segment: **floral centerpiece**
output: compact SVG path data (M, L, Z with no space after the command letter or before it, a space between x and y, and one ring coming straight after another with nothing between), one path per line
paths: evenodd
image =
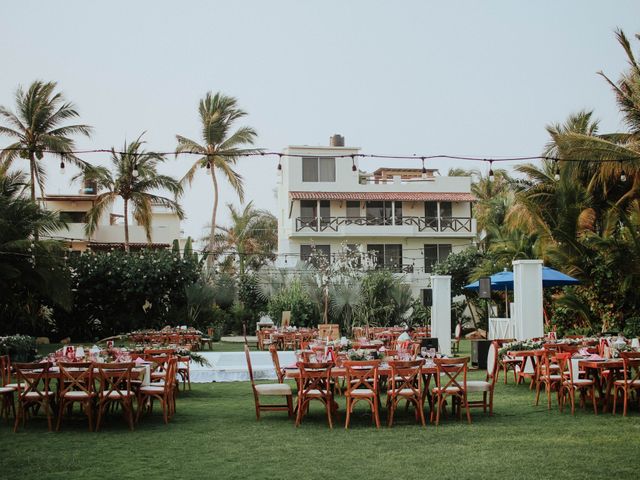
M620 353L623 352L631 352L635 351L631 346L625 343L624 344L620 343L611 343L613 344L609 347L610 357L613 358L620 358Z
M366 361L382 359L380 353L376 350L353 349L349 349L347 353L347 358L352 361Z
M500 348L498 353L501 357L505 355L510 351L520 351L537 350L543 347L543 342L530 340L523 340L514 342L506 343Z

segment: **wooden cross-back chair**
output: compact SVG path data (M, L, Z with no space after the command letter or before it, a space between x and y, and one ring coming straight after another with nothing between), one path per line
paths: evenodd
M595 384L595 379L580 378L578 364L578 360L572 360L572 352L560 352L556 354L556 358L560 367L560 374L563 375L562 383L559 385L560 393L559 408L562 413L567 395L571 404L571 413L575 415L575 393L577 390L580 394L580 402L586 409L586 404L585 397L590 396L593 403L594 414L597 414L598 409L597 404Z
M633 392L640 398L640 352L620 352L620 356L623 361L623 379L616 380L614 383L614 393L613 414L616 414L616 405L618 396L620 392L623 394L623 416L627 415L628 402Z
M426 426L423 408L424 403L423 399L422 380L422 367L424 363L424 359L409 361L395 361L393 360L388 362L391 369L390 384L387 390L387 406L389 414L388 423L389 428L393 425L394 413L400 401L404 400L414 405L416 410L415 415L417 420L424 426Z
M96 395L94 387L94 371L92 362L58 362L58 366L60 370L59 387L59 401L58 416L56 426L56 430L59 432L65 407L72 407L74 403L80 403L88 420L89 431L93 431L93 405Z
M459 321L456 325L454 334L454 338L451 343L451 352L454 353L458 353L459 351L460 342L462 334L462 325Z
M275 345L270 345L269 348L270 355L274 366L279 383L284 383L284 375L285 373L283 368L281 368L278 355L277 346Z
M298 400L297 407L296 426L299 426L308 409L309 403L313 400L317 400L324 404L325 406L329 427L332 428L333 390L331 379L331 372L333 364L329 362L296 362L300 372L300 377L298 387Z
M14 393L18 388L15 386L10 386L10 360L8 355L2 355L0 358L0 414L8 420L9 420L11 413L15 417L16 412L15 409Z
M355 406L358 401L365 401L370 405L372 416L372 420L375 422L376 428L380 428L379 409L379 380L378 373L379 361L345 361L343 364L346 370L346 389L345 393L346 403L346 416L345 429L349 428L351 414Z
M148 405L148 412L151 413L153 408L153 400L156 399L160 402L163 413L163 420L166 425L175 412L175 399L176 377L178 366L178 357L170 357L167 363L165 380L162 384L158 385L153 384L141 386L138 390L137 395L138 406L136 416L136 422L138 422L143 409Z
M40 408L46 413L49 432L52 430L52 424L53 410L52 405L55 399L55 393L50 390L50 378L49 371L52 365L49 361L42 363L14 363L13 367L15 370L18 387L17 389L18 397L18 409L14 425L14 432L16 432L20 423L24 426L30 407L35 407L35 411Z
M183 391L187 389L187 384L190 391L191 390L190 373L190 358L187 354L187 356L177 356L177 373L182 381L183 387Z
M434 362L436 366L436 387L433 388L432 392L434 396L435 422L438 426L445 402L447 398L452 398L454 405L457 401L458 407L458 418L461 419L462 409L464 407L466 411L467 421L471 423L469 404L467 400L467 377L469 357L461 357L459 358L434 358ZM431 414L432 420L434 417L433 408Z
M545 393L547 397L547 403L548 409L551 409L551 392L555 389L557 393L558 405L560 408L560 392L563 379L562 375L559 372L559 367L551 361L551 357L557 355L557 351L551 350L545 350L541 352L540 358L537 364L536 385L536 397L535 406L539 404L540 391L544 387Z
M276 384L256 384L254 378L252 367L249 346L245 344L244 349L248 371L254 396L256 415L257 420L260 420L260 415L261 411L287 411L289 416L292 417L294 412L293 407L293 394L290 385L281 382ZM270 397L285 397L286 404L262 404L260 400L261 396Z
M136 395L132 390L132 370L134 366L133 362L129 363L95 363L93 368L97 371L99 383L96 431L99 431L102 419L108 406L113 403L119 403L123 410L123 414L128 423L130 430L134 430L133 405L133 399Z

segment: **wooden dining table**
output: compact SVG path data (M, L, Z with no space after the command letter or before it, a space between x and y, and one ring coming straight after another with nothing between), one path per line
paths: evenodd
M602 400L602 409L603 413L607 412L614 382L621 376L619 374L623 367L623 363L622 359L604 359L600 360L590 359L583 359L578 362L579 367L583 368L588 376L594 379L599 395ZM609 372L609 375L604 375L605 370Z

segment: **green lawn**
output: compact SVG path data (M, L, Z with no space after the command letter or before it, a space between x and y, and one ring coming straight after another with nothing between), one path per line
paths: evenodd
M592 411L577 410L576 417L533 405L534 396L527 386L497 385L494 417L489 418L477 410L473 410L473 425L447 418L438 428L430 424L423 428L415 424L413 414L401 412L394 427L375 430L363 405L353 420L350 430L344 431L344 404L342 401L335 428L329 431L321 407L314 407L299 429L282 412L266 412L260 422L256 422L250 385L246 383L196 385L178 398L178 413L167 427L158 415L144 418L131 434L120 417L110 417L102 433L88 433L81 417L67 422L60 433L47 433L43 419L35 419L15 435L8 426L0 426L0 478L93 478L104 476L122 478L195 478L246 479L407 478L464 479L468 478L577 479L605 477L637 478L637 465L640 448L640 412L633 410L628 418L608 414L595 416Z

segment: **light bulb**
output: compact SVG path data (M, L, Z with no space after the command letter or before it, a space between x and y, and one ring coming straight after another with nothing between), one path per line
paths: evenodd
M63 173L64 173L65 167L64 161L61 161L60 164L60 172Z
M560 175L559 171L556 171L556 172L554 176L555 181L559 181L560 179Z
M135 178L137 178L139 176L139 172L137 168L138 167L134 167L134 168L132 172L132 176Z
M623 183L627 181L627 177L624 170L622 170L620 177L621 182L623 182Z
M493 170L491 169L489 172L489 177L490 181L494 181L495 178Z

